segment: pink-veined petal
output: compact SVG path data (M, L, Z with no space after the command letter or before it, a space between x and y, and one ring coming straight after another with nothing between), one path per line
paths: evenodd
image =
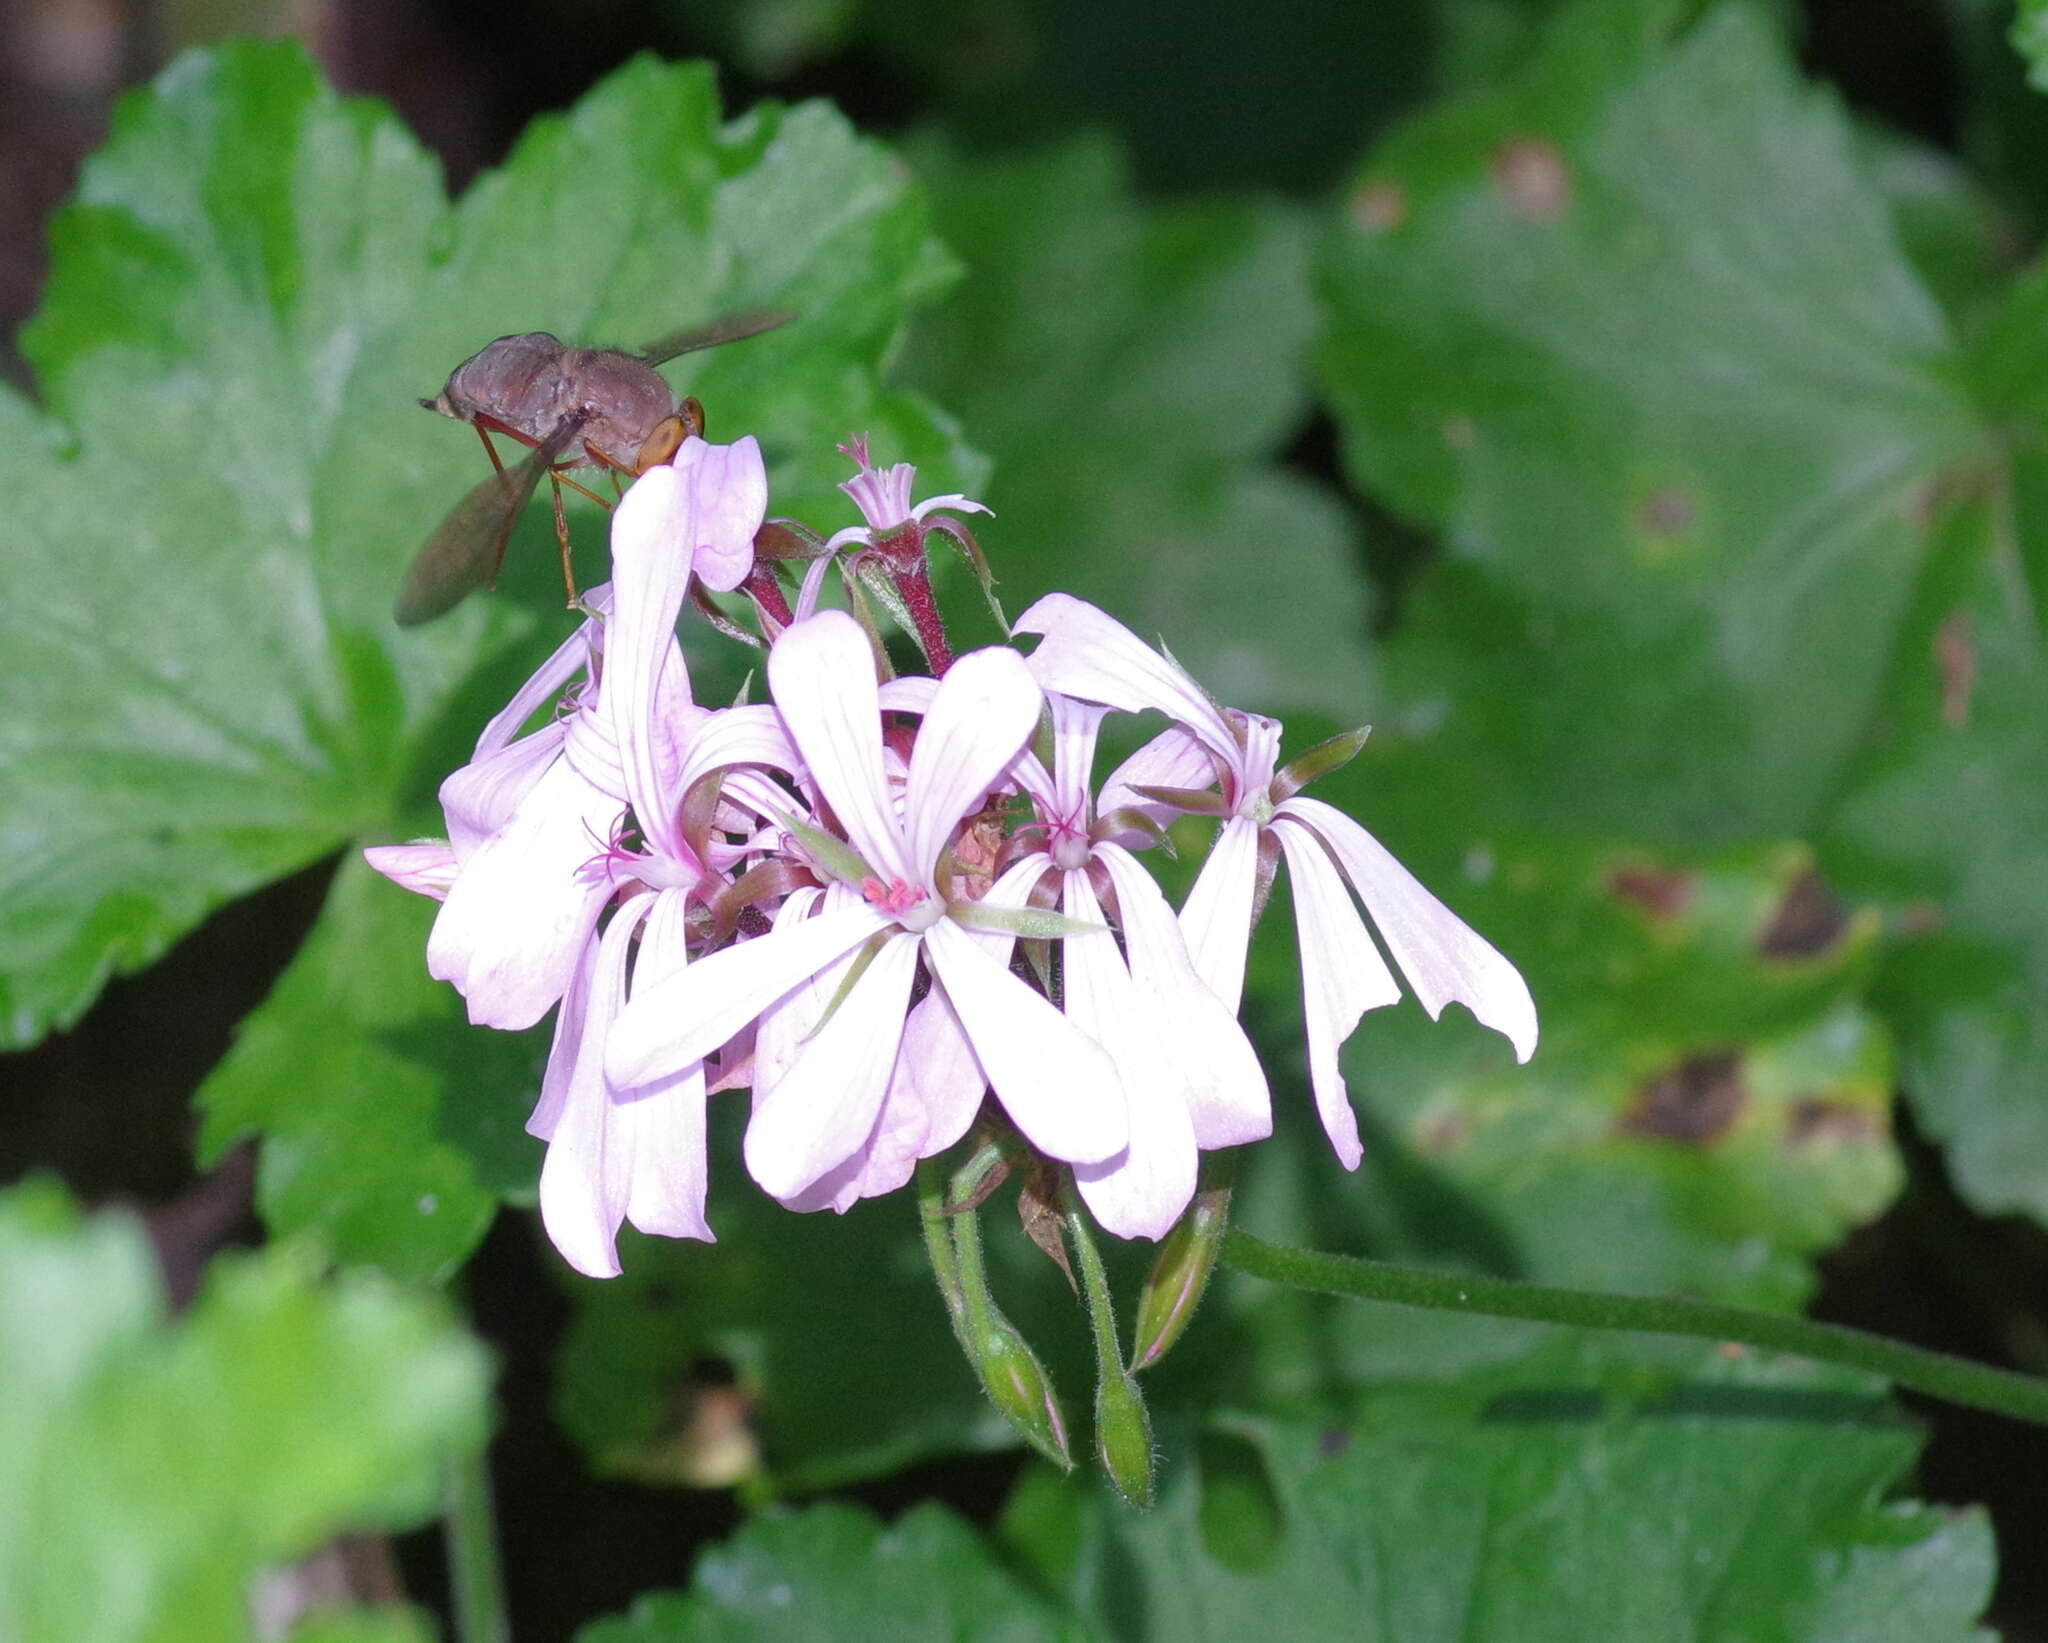
M538 1100L525 1126L528 1133L543 1141L550 1141L561 1118L583 1040L583 1031L599 944L594 938L587 943L557 1009L548 1058L544 1068Z
M1063 818L1085 824L1089 811L1091 779L1100 725L1111 709L1054 693L1046 698L1050 718L1054 751L1053 782L1056 808Z
M883 1100L905 1023L906 1004L919 946L917 937L900 932L888 938L832 1015L820 1026L770 1093L757 1104L746 1133L744 1153L749 1171L766 1192L781 1198L797 1194L849 1158L867 1139Z
M533 1025L559 998L612 887L602 876L580 871L610 835L618 802L586 783L565 760L557 760L525 798L510 822L469 856L450 891L428 941L428 973L457 987L466 999L472 1023L516 1030Z
M1339 1051L1365 1011L1395 1003L1400 998L1399 987L1370 939L1345 887L1311 831L1285 815L1274 823L1291 872L1311 1085L1321 1121L1344 1168L1356 1169L1363 1155L1358 1129L1339 1062Z
M943 678L918 731L911 758L906 788L907 856L920 881L928 887L940 851L962 816L975 807L1022 747L1036 726L1043 695L1019 655L1005 647L990 647L959 656Z
M1196 1180L1196 1138L1174 1058L1163 1035L1172 1029L1140 999L1114 937L1107 928L1097 933L1067 936L1063 943L1064 1004L1067 1018L1110 1052L1118 1067L1127 1102L1128 1137L1124 1149L1106 1160L1075 1165L1075 1179L1083 1198L1101 1225L1117 1236L1158 1238L1171 1228L1192 1197ZM1063 911L1074 918L1107 924L1084 868L1064 873Z
M988 956L951 919L941 919L925 932L925 951L939 981L944 985L991 1086L1014 1122L1041 1151L1060 1159L1091 1163L1114 1156L1127 1143L1126 1099L1115 1067L1107 1053L1040 995Z
M757 442L751 434L727 446L698 439L687 440L673 458L673 468L683 481L688 507L684 516L688 563L707 588L724 593L739 587L754 566L754 539L764 520L768 496L765 470Z
M412 843L364 848L363 854L368 865L402 887L439 899L444 899L459 873L456 853L446 840L423 840Z
M1241 1001L1257 873L1258 826L1247 817L1235 816L1225 821L1178 917L1194 969L1227 1008L1235 1012Z
M524 738L482 755L454 771L441 784L438 795L448 826L450 843L462 859L509 822L519 805L563 751L567 730L566 723L553 722Z
M510 745L522 727L542 705L552 701L572 678L587 669L601 635L601 625L588 617L558 647L514 695L505 707L488 721L476 743L475 756L478 761Z
M863 903L726 947L636 993L613 1027L607 1052L607 1072L616 1085L631 1087L705 1058L737 1034L775 1000L881 928L886 921Z
M910 520L920 521L928 514L934 511L987 514L992 512L987 506L960 493L947 493L924 499L910 510Z
M625 1205L626 1218L645 1234L715 1241L704 1213L708 1176L706 1152L706 1077L704 1063L697 1062L648 1086L612 1090L612 1122L619 1135L619 1149L629 1161L629 1190ZM685 968L687 930L684 895L673 889L661 892L645 922L633 976L635 991Z
M801 764L776 710L764 704L728 708L709 713L692 727L678 783L684 791L713 770L759 765L790 772ZM781 809L791 808L786 795L780 800Z
M931 1156L959 1142L979 1111L988 1079L944 988L935 982L927 996L910 1011L892 1080L890 1102L896 1102L901 1085L903 1100L914 1100L926 1115L915 1156Z
M768 674L775 701L814 782L829 803L858 854L880 878L916 882L919 876L908 865L884 777L879 702L872 649L862 628L846 613L829 609L788 629L769 652Z
M851 950L827 964L768 1005L758 1018L755 1046L755 1077L752 1088L755 1104L764 1099L791 1066L837 992L856 954ZM859 903L856 895L836 883L824 890L808 886L795 889L776 912L772 931L782 931L826 911Z
M1399 969L1434 1020L1451 1001L1464 1004L1480 1022L1507 1037L1519 1062L1527 1062L1537 1045L1537 1013L1526 983L1511 963L1439 901L1358 823L1326 803L1297 795L1278 808L1281 814L1294 816L1325 842L1348 878Z
M691 573L683 536L689 510L681 476L669 466L655 465L633 483L614 511L611 534L615 608L607 634L600 708L618 753L628 799L652 852L671 858L680 853L676 811L682 795L671 789L677 775L673 719L663 698L679 691L687 702L687 675L673 632ZM663 674L672 670L678 677L663 691Z
M630 1189L630 1158L621 1155L612 1116L612 1100L602 1072L603 1044L624 990L626 964L634 932L654 897L642 894L621 908L599 943L583 1003L582 1024L566 1090L551 1127L539 1183L539 1208L549 1238L572 1267L589 1277L615 1277L620 1272L615 1243Z
M1225 757L1234 757L1237 742L1212 702L1183 670L1147 645L1128 629L1094 605L1060 592L1037 600L1013 625L1013 633L1039 633L1044 639L1027 661L1032 672L1043 687L1131 712L1155 709L1185 725Z
M885 711L914 713L921 716L929 711L939 687L939 680L926 675L904 675L881 683L879 690L880 704Z
M1096 815L1106 818L1119 811L1135 810L1162 828L1170 825L1182 812L1136 792L1139 786L1179 788L1200 792L1216 787L1219 780L1219 761L1193 733L1176 724L1146 743L1114 770L1101 787L1096 803ZM1139 829L1118 833L1118 842L1141 848L1155 842Z
M1132 981L1159 1020L1176 1075L1184 1081L1185 1101L1200 1148L1236 1146L1267 1137L1272 1131L1271 1093L1257 1056L1237 1019L1196 972L1174 912L1150 874L1126 850L1107 844L1096 847L1095 860L1106 868L1115 887Z

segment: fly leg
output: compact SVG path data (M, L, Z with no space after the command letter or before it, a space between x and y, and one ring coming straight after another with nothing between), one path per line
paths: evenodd
M563 481L560 475L550 470L553 518L560 551L561 567L565 585L567 607L572 610L579 608L580 595L575 585L569 535L562 494Z

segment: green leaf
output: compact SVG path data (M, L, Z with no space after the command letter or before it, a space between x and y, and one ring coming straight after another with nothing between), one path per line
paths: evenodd
M1349 528L1331 497L1276 465L1273 454L1307 413L1301 358L1312 327L1303 221L1278 205L1216 202L1147 209L1132 203L1120 156L1101 142L1077 142L1024 159L980 162L923 154L940 227L975 272L954 301L916 330L908 371L958 413L979 444L1003 454L987 499L996 517L975 527L1012 613L1055 587L1098 602L1141 633L1165 632L1180 658L1222 698L1271 707L1313 707L1354 723L1365 692L1365 604Z
M892 1643L909 1639L946 1639L964 1643L1079 1643L1093 1634L1036 1596L1002 1568L975 1530L938 1505L919 1505L886 1529L862 1511L835 1504L756 1519L729 1543L704 1554L687 1594L646 1595L627 1617L598 1622L578 1633L578 1643Z
M524 1132L546 1054L545 1033L499 1033L469 1026L455 991L427 975L423 955L437 903L398 891L352 852L341 865L319 921L271 994L241 1026L233 1048L201 1086L201 1159L210 1162L248 1133L263 1134L257 1193L263 1216L273 1227L318 1228L333 1247L399 1275L441 1279L455 1270L486 1229L502 1197L531 1203L543 1148Z
M1977 508L1949 540L1899 653L1885 718L1888 736L1858 768L1826 841L1834 869L1865 892L1888 900L1894 939L1877 998L1902 1037L1902 1083L1923 1128L1944 1144L1953 1179L1963 1196L1985 1214L2021 1211L2048 1221L2048 1134L2043 1133L2039 1070L2048 1051L2048 913L2037 890L2048 871L2048 669L2035 588L2000 496Z
M21 530L0 570L10 800L0 824L0 1037L21 1044L78 1015L110 973L146 964L210 909L362 835L389 837L563 620L536 509L507 569L512 596L479 599L443 624L400 635L388 610L407 557L479 472L475 437L413 403L492 335L529 328L630 344L722 310L782 305L800 316L782 331L676 363L669 375L707 402L714 437L761 434L778 507L846 517L832 443L861 427L918 460L979 477L921 400L880 390L876 372L909 306L933 295L953 273L902 166L823 106L763 107L721 126L709 69L636 62L527 136L508 163L447 206L434 164L386 109L334 97L294 46L247 44L181 58L151 90L130 96L54 229L47 301L21 339L47 410L0 392L0 466ZM598 521L580 510L584 577L596 581Z
M1958 389L1946 320L1908 262L1840 108L1800 82L1778 33L1744 6L1723 6L1674 36L1683 6L1571 6L1519 83L1423 117L1369 157L1319 266L1328 323L1319 358L1357 480L1442 537L1449 561L1418 588L1383 666L1396 711L1375 711L1376 737L1429 746L1431 774L1504 821L1697 845L1798 834L1845 774L1876 700L1929 534L1926 503L1939 476L1970 463L1981 440Z
M1919 1447L1915 1436L1837 1376L1735 1366L1693 1353L1599 1365L1553 1351L1503 1374L1428 1393L1391 1393L1365 1402L1353 1430L1246 1420L1221 1423L1169 1450L1161 1506L1143 1516L1041 1470L1028 1477L1006 1515L1007 1539L1049 1585L1066 1593L1102 1638L1183 1643L1257 1636L1384 1643L1455 1637L1474 1643L1627 1638L1632 1643L1853 1639L1860 1643L1923 1643L1984 1638L1971 1624L1989 1597L1994 1547L1984 1518L1886 1498Z
M2018 0L2017 12L2011 26L2012 43L2028 65L2028 80L2035 90L2048 92L2048 0Z
M59 1188L35 1182L0 1200L0 1453L0 1634L27 1639L92 1637L97 1643L248 1636L248 1582L262 1570L299 1557L341 1528L410 1527L433 1513L444 1463L484 1441L488 1368L481 1349L455 1327L443 1307L364 1272L322 1281L319 1258L303 1243L220 1257L190 1313L168 1325L149 1243L140 1226L118 1215L82 1221Z

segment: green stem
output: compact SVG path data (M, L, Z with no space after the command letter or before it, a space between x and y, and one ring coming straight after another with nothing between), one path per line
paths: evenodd
M1097 1388L1094 1412L1097 1456L1107 1476L1127 1502L1141 1510L1150 1508L1154 1498L1153 1451L1148 1411L1134 1376L1124 1367L1107 1272L1069 1172L1063 1169L1059 1196L1063 1225L1077 1257L1096 1358Z
M445 1487L444 1536L458 1643L510 1643L511 1633L505 1594L486 1449L462 1457L451 1465Z
M1063 1182L1060 1194L1062 1218L1068 1236L1076 1252L1099 1376L1122 1375L1123 1363L1106 1268L1071 1184Z
M1290 1287L1395 1304L1582 1327L1689 1336L1748 1345L1861 1369L1939 1399L2048 1425L2048 1380L1914 1347L1856 1329L1729 1305L1688 1299L1613 1294L1540 1286L1514 1280L1456 1275L1270 1244L1233 1227L1225 1238L1221 1261L1235 1270Z
M947 1224L945 1182L941 1169L933 1159L923 1159L916 1166L916 1191L921 1227L929 1258L957 1340L971 1353L965 1313L966 1305L950 1228Z

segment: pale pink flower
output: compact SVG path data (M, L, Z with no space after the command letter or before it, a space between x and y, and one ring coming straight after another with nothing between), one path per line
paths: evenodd
M985 1078L1020 1129L1047 1155L1089 1163L1112 1156L1126 1144L1125 1099L1110 1057L1005 966L1017 919L993 894L981 902L955 900L940 861L962 819L978 807L1022 747L1036 722L1042 696L1016 653L999 647L962 656L932 691L899 795L887 782L880 698L868 636L843 612L825 611L787 629L769 654L769 684L788 733L839 828L840 839L803 827L800 836L818 868L858 894L822 898L815 914L781 919L770 933L732 945L645 989L627 1004L612 1031L606 1066L622 1086L665 1076L704 1055L851 954L844 994L781 1066L770 1020L756 1046L757 1102L745 1143L750 1173L775 1197L809 1202L828 1176L851 1169L883 1126L889 1151L926 1155L959 1138ZM951 1011L922 1017L933 1036L959 1039L933 1063L956 1069L943 1095L921 1090L916 1073L897 1076L911 989L921 959Z
M1025 892L1047 874L1055 875L1062 912L1101 929L1068 935L1063 940L1064 1012L1115 1058L1128 1100L1129 1138L1125 1149L1107 1160L1074 1166L1078 1189L1100 1225L1119 1236L1161 1238L1177 1221L1195 1192L1197 1149L1231 1146L1263 1138L1271 1131L1270 1096L1256 1055L1232 1013L1195 972L1172 909L1148 872L1112 836L1118 827L1093 815L1089 787L1102 709L1052 692L1048 699L1055 757L1050 771L1027 752L1014 769L1035 805L1043 847L1016 864ZM1098 898L1098 881L1113 890L1123 939L1121 951Z
M865 544L893 535L907 524L920 525L935 511L988 513L986 506L958 493L943 494L912 504L911 494L916 468L906 462L879 469L871 464L867 437L860 434L838 449L860 468L855 478L840 485L862 514L864 525L844 528L826 540L825 557L840 548L858 543Z
M1208 764L1199 786L1219 788L1224 823L1179 918L1198 972L1234 1008L1241 996L1263 839L1274 840L1292 872L1312 1088L1325 1129L1344 1165L1355 1169L1363 1153L1338 1062L1338 1051L1365 1011L1398 1001L1399 988L1352 901L1354 891L1392 957L1433 1019L1454 1001L1509 1039L1520 1062L1534 1053L1537 1018L1527 986L1511 964L1438 901L1357 823L1325 803L1295 795L1275 774L1280 727L1274 720L1220 709L1182 669L1097 608L1070 596L1054 593L1027 610L1014 630L1044 636L1028 665L1043 687L1128 711L1161 710L1178 723L1140 757L1137 786L1195 786L1156 773L1189 770L1197 750Z
M690 900L719 883L712 866L683 834L682 807L692 785L728 758L789 758L786 741L761 713L735 712L736 725L691 704L686 668L673 628L698 562L750 543L765 511L766 490L759 450L750 438L730 447L690 441L673 464L648 470L619 503L612 527L614 608L606 630L603 679L590 746L603 748L610 780L632 809L638 847L613 846L583 876L600 878L607 898L623 885L631 890L596 944L586 943L568 996L563 1001L540 1098L527 1128L549 1143L538 1192L544 1225L565 1259L588 1276L617 1276L616 1234L624 1219L649 1234L712 1240L704 1213L706 1072L701 1058L639 1083L620 1084L605 1076L605 1048L615 1017L633 995L685 970Z

